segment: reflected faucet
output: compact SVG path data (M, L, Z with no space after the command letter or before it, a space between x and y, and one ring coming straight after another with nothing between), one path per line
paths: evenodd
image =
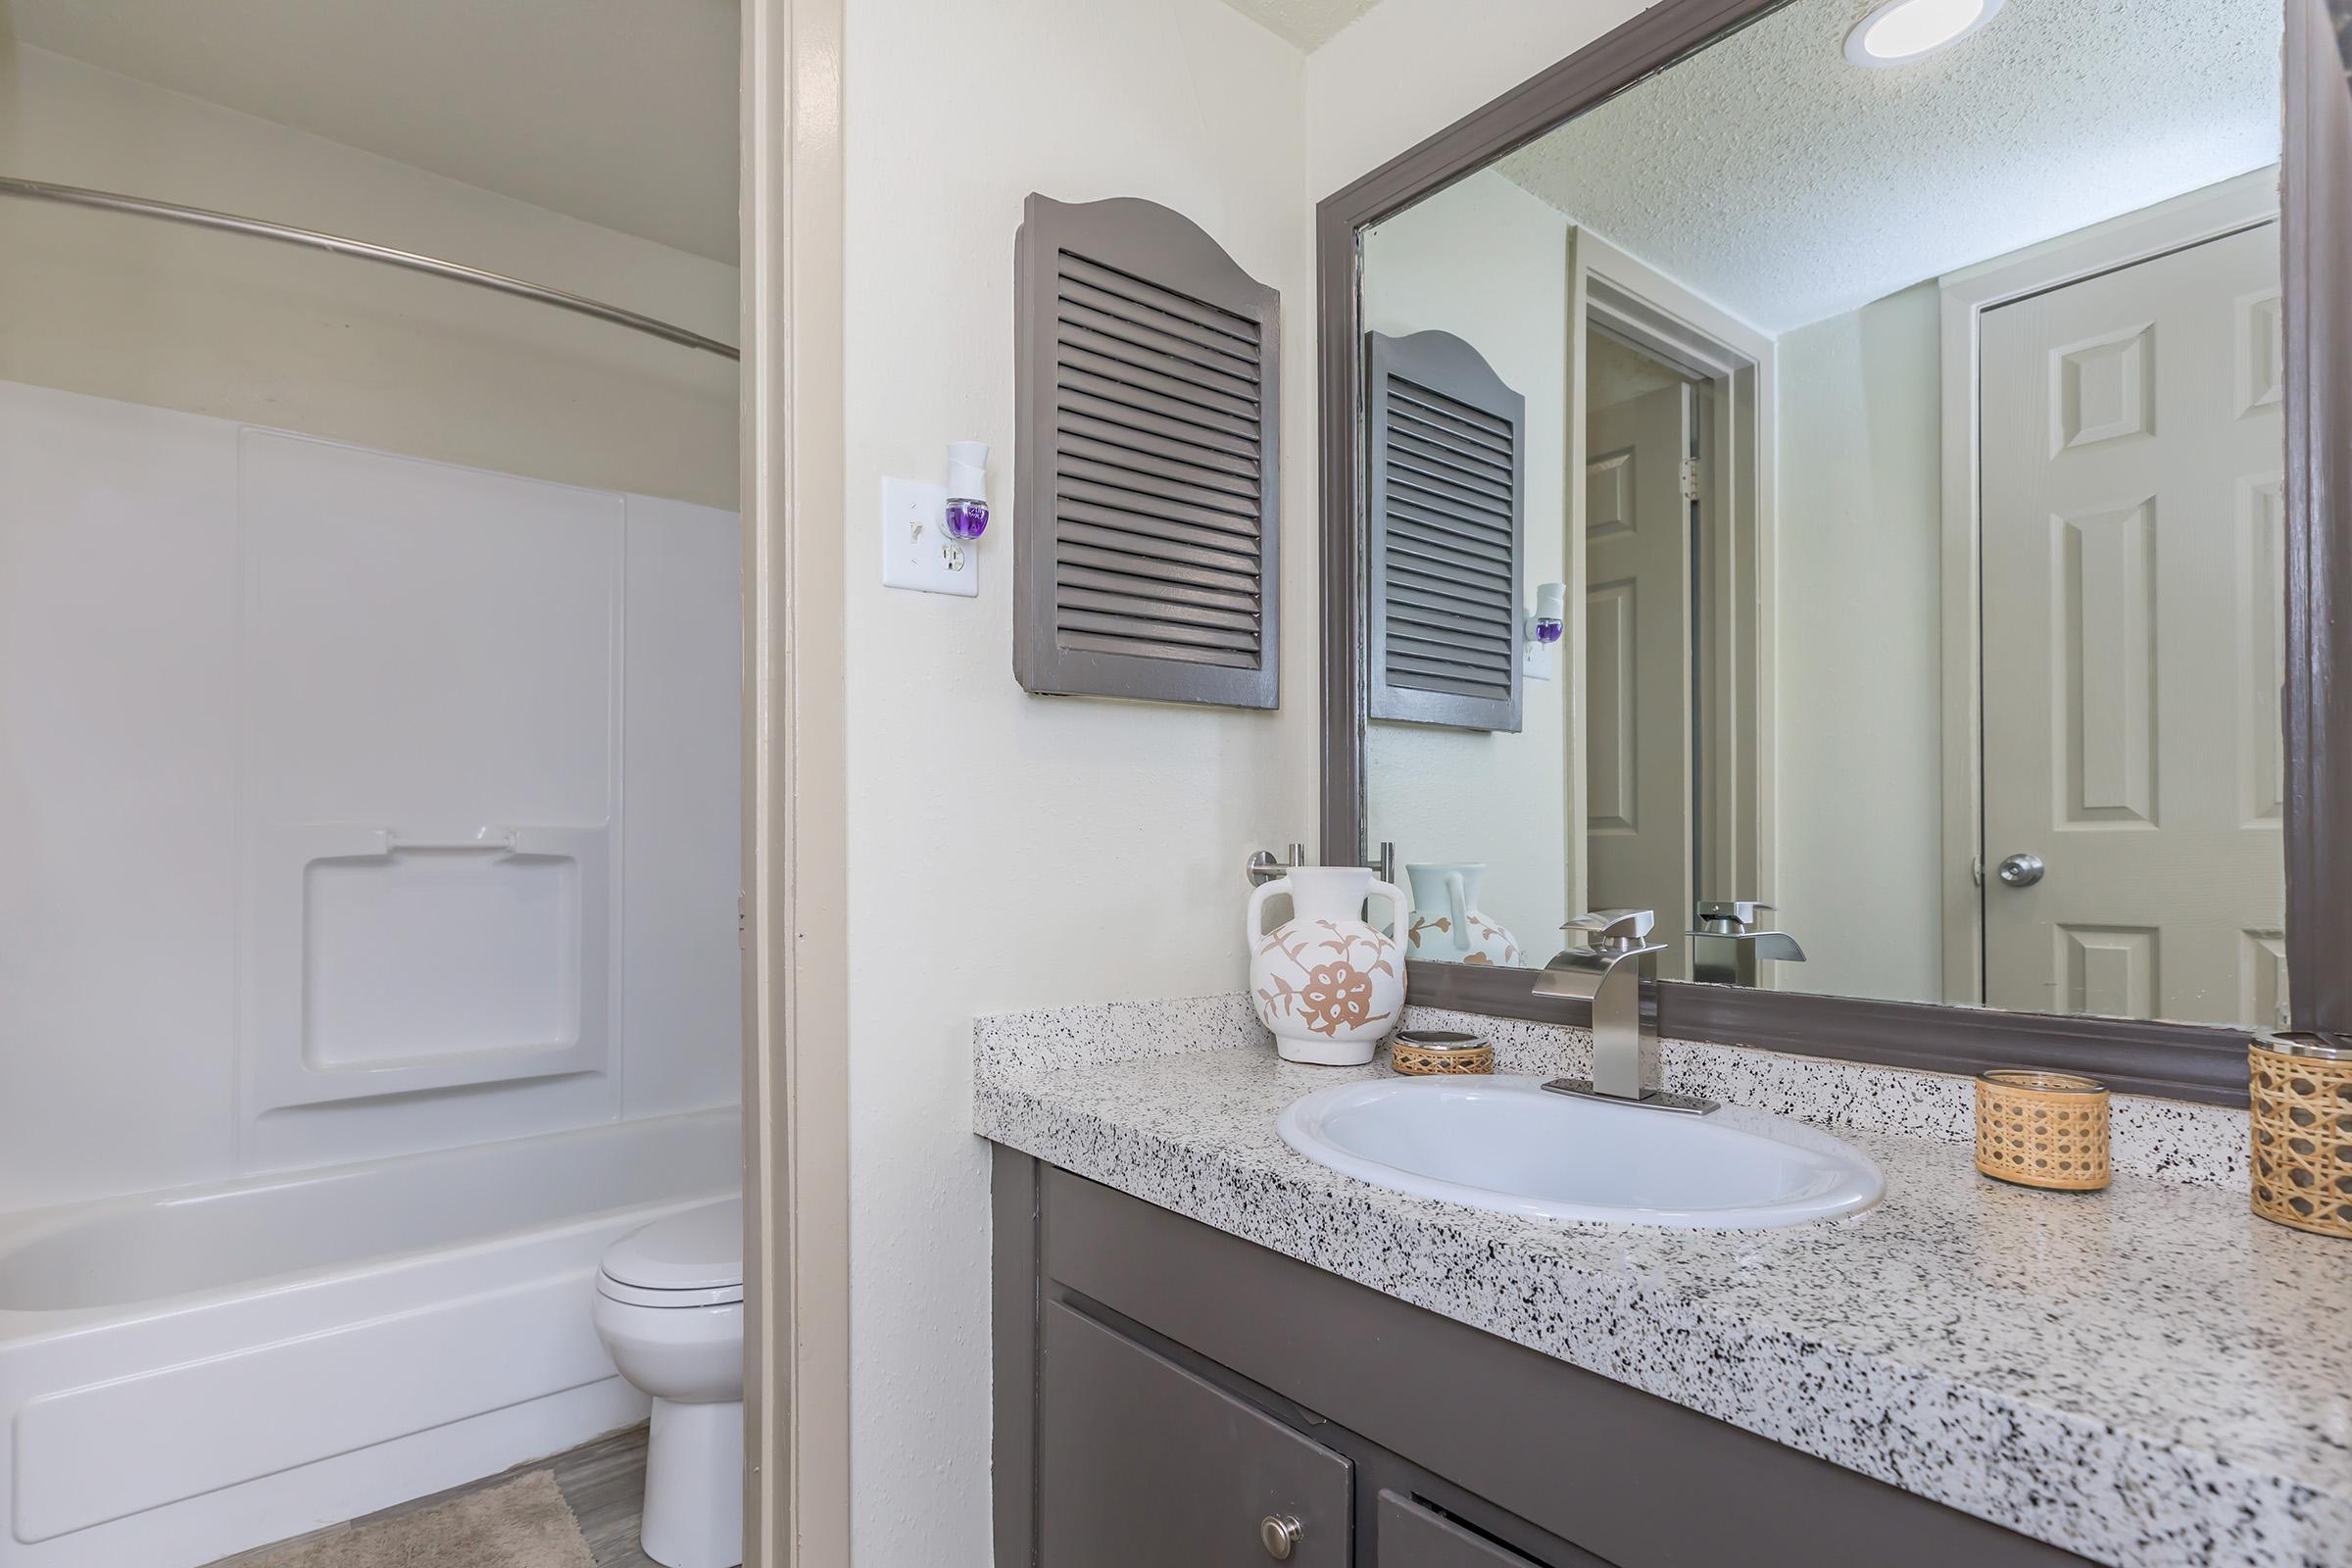
M1594 1048L1593 1074L1591 1080L1561 1078L1544 1084L1545 1090L1647 1107L1704 1114L1716 1108L1713 1102L1666 1093L1658 1087L1659 1052L1655 1023L1642 1014L1642 982L1654 979L1656 956L1667 948L1647 941L1655 921L1653 911L1614 908L1578 915L1561 928L1585 934L1588 946L1561 951L1540 973L1533 989L1539 995L1589 1001Z
M1702 901L1696 906L1697 926L1689 932L1693 981L1700 983L1754 987L1757 983L1758 960L1805 961L1805 953L1786 932L1755 930L1759 912L1773 909L1771 904L1744 901Z

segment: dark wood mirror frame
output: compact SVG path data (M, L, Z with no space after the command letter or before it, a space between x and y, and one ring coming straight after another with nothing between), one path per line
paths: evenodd
M2294 1027L2352 1032L2352 628L2340 625L2337 606L2352 604L2352 96L2327 0L2285 0L2281 211L2282 276L2286 346L2287 677L2284 691L2286 939ZM1322 556L1321 608L1323 736L1320 842L1326 860L1364 862L1367 704L1359 233L1785 2L1781 0L1661 0L1638 17L1319 203L1316 222ZM2121 1091L2239 1104L2247 1099L2246 1029L1851 999L1669 982L1656 988L1659 1028L1668 1035L1946 1072L2030 1063L2090 1072ZM1504 1016L1584 1023L1581 1005L1532 994L1530 971L1409 962L1411 1002Z

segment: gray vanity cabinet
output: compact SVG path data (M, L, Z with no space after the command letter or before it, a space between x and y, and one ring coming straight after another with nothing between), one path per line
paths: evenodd
M1261 1543L1268 1527L1294 1538L1287 1560L1299 1568L1348 1568L1352 1470L1349 1460L1139 1344L1057 1301L1043 1308L1040 1340L1037 1562L1044 1568L1184 1568L1266 1558Z
M1382 1491L1377 1499L1374 1561L1378 1568L1536 1568L1534 1559L1494 1543L1395 1492ZM1573 1565L1563 1562L1560 1568L1608 1568L1599 1559L1578 1552Z
M995 1168L996 1563L1003 1568L1241 1568L1273 1561L1317 1568L1820 1568L1899 1563L1906 1568L2055 1568L2086 1560L1500 1339L1003 1148Z

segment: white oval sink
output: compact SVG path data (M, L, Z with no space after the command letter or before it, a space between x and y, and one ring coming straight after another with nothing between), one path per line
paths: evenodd
M1534 1077L1396 1078L1348 1083L1308 1094L1283 1109L1277 1125L1283 1140L1307 1158L1379 1187L1482 1208L1529 1215L1675 1227L1768 1228L1857 1212L1879 1201L1884 1185L1880 1170L1863 1152L1816 1128L1734 1106L1700 1117L1545 1092Z

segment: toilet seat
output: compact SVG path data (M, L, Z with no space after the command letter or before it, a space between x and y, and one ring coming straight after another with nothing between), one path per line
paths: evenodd
M605 1298L627 1305L658 1309L705 1307L740 1303L743 1299L743 1287L740 1283L696 1289L662 1289L635 1286L616 1280L600 1270L597 1281L597 1292Z
M604 1255L597 1282L599 1294L618 1303L655 1308L704 1307L741 1302L743 1296L742 1203L739 1197L698 1205L643 1227L614 1243Z

